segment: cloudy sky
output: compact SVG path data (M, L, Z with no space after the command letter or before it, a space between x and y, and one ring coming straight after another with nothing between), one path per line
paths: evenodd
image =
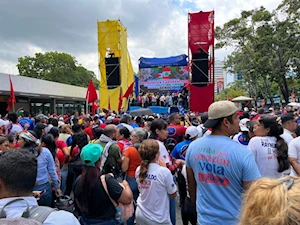
M229 20L238 16L242 10L252 9L262 5L271 10L277 7L281 0L156 0L0 0L0 73L19 74L16 65L19 57L27 55L33 56L37 52L57 51L66 52L76 57L77 61L85 67L99 75L97 66L98 62L97 43L97 21L120 19L128 31L128 48L131 56L133 67L137 72L138 60L141 56L148 57L167 57L172 55L187 54L187 12L194 12L215 10L215 26L220 26ZM229 48L216 51L216 58L222 60L230 52Z

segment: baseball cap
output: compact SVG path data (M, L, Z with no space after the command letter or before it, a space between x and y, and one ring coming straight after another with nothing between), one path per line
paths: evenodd
M271 107L267 110L272 111L274 111L274 109L275 108Z
M38 121L39 121L43 119L48 119L48 117L43 114L39 114L34 118Z
M85 165L85 166L89 166L94 167L96 162L99 160L103 151L103 149L101 145L97 144L89 144L83 147L81 152L80 157Z
M285 114L284 113L281 117L281 120L282 124L283 124L288 121L293 120L295 119L293 114L289 113Z
M227 117L231 115L232 115L238 111L238 109L233 102L227 101L217 101L219 102L215 102L210 105L208 111L208 120L204 123L204 127L209 128L211 128L215 126L221 118Z
M116 117L110 116L109 117L108 115L107 120L111 120L111 121Z
M247 128L247 124L250 120L246 118L245 118L241 120L240 120L239 124L241 132L242 131L249 131L248 126Z
M189 139L195 138L195 137L199 135L199 133L198 129L194 126L190 126L186 129L185 136L189 135Z

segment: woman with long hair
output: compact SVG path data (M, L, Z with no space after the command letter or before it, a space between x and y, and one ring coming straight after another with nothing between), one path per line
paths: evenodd
M133 146L129 147L124 153L124 155L122 165L122 171L127 173L126 174L126 179L133 193L133 199L136 201L138 197L139 193L138 186L135 177L135 173L137 168L141 163L141 158L138 152L139 147L144 140L148 138L148 131L142 128L137 128L132 131L131 136L131 141L133 145ZM134 223L134 216L127 221L127 225L133 225Z
M268 115L262 116L257 121L254 128L254 133L256 136L251 139L248 145L248 149L253 152L256 162L262 177L278 178L282 176L284 171L289 169L290 165L288 159L288 147L286 143L280 136L283 132L282 126L278 125L275 117Z
M159 164L164 165L160 163L162 162L165 163L167 168L170 170L173 175L175 175L176 172L179 165L184 165L184 161L180 159L175 159L170 156L164 144L165 141L168 137L168 131L167 129L168 125L166 121L162 119L156 119L152 121L150 129L151 131L150 139L155 139L157 142L159 146L159 150L160 154L159 158L162 159L159 163ZM170 199L170 213L172 224L175 225L176 223L176 204L175 199L171 198ZM173 180L177 179L174 176Z
M151 140L144 140L139 148L139 152L142 159L141 165L137 168L136 173L136 178L140 194L137 201L136 218L137 225L171 225L169 202L169 197L175 198L177 194L177 189L175 184L171 173L166 167L166 165L160 157L160 153L158 141ZM157 163L159 160L160 164Z
M41 147L47 148L51 152L53 159L55 163L56 172L59 180L61 184L61 176L60 163L57 157L56 158L57 149L56 144L54 138L52 134L44 134L41 139ZM52 187L52 199L55 199L55 187ZM52 205L53 207L53 204Z
M254 182L250 187L245 196L241 214L240 225L256 225L260 224L267 225L300 225L300 210L299 212L300 204L300 178L288 176L283 178L277 179L261 178Z
M82 173L76 180L73 187L75 202L80 211L81 215L80 221L81 225L88 225L92 224L103 225L119 225L115 218L116 210L105 190L100 179L101 171L100 172L101 156L103 149L100 144L88 144L81 149L80 156L84 164ZM123 181L121 186L115 178L106 174L105 179L109 195L115 201L124 204L130 204L132 201L132 193L128 184L127 181Z
M47 191L43 194L38 202L39 205L47 206L51 207L52 201L52 190L49 178L50 177L55 189L56 196L62 195L60 188L60 183L56 172L54 160L52 155L48 148L40 146L37 138L37 134L33 131L24 131L19 134L18 139L18 144L20 148L26 149L37 156L38 166L36 182L34 189L34 191Z

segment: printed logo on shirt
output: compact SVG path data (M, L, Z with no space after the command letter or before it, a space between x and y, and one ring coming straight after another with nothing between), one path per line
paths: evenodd
M168 132L168 135L171 136L175 136L176 132L176 129L173 127L169 127L167 128Z
M139 188L142 189L149 189L151 185L151 183L154 179L154 181L157 180L157 176L152 174L147 174L147 176L145 180L139 184Z
M198 172L198 177L199 181L204 183L211 184L215 184L219 186L230 186L230 182L229 181L225 176L225 168L230 166L230 160L226 159L227 157L228 159L228 152L220 152L209 149L202 149L204 154L194 154L194 160L198 161L201 172ZM205 154L206 152L215 153L215 155Z
M248 145L249 142L244 141L243 135L242 134L238 136L238 140L240 144L244 145Z

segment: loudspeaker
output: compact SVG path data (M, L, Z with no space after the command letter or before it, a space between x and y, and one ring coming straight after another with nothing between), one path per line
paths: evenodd
M208 54L205 52L200 52L198 53L194 53L192 56L192 84L196 86L207 86L209 82L208 76L209 78L208 69Z
M112 89L115 88L121 84L120 71L120 60L118 57L114 57L112 58L105 58L106 72L107 83L108 89Z

